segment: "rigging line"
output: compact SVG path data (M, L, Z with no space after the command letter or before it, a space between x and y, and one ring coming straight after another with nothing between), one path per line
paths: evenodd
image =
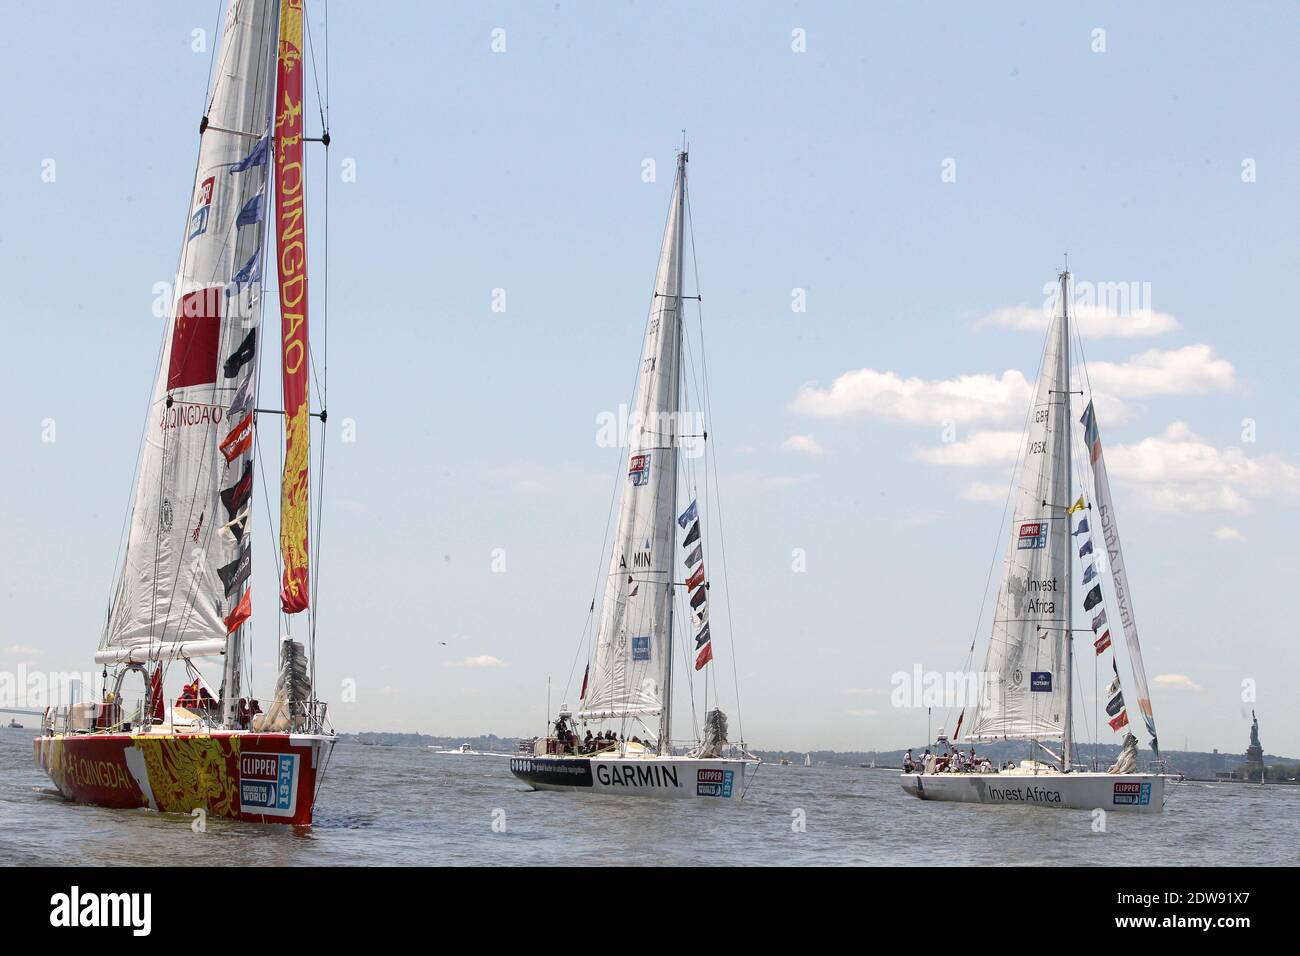
M212 102L215 98L215 76L213 71L216 61L216 55L225 32L221 29L223 0L217 0L217 6L213 34L214 41L209 64L209 73L204 89L204 103L203 116L208 114ZM209 91L213 94L209 98Z
M316 89L318 104L318 110L323 130L328 130L325 118L324 102L321 93L321 89L317 70L316 57L312 37L310 16L309 18L304 7L303 20L308 42L311 59L313 77Z
M729 575L723 527L720 482L718 475L717 453L712 442L706 442L704 472L705 470L707 492L709 463L712 463L713 479L712 492L716 499L718 538L723 571L723 584L726 597L724 603L730 640L734 690L737 716L737 731L742 742L745 738L743 728L743 717L738 678L738 654L730 596ZM703 399L706 422L712 422L711 396L708 385L707 353L704 343L704 327L701 284L699 275L697 249L693 229L693 212L691 207L689 190L686 191L685 202L688 228L697 296L696 304L699 321L700 348L703 389Z

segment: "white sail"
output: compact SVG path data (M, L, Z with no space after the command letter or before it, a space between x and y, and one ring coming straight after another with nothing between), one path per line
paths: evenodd
M1069 361L1064 318L1057 316L1051 323L1027 433L1002 584L999 591L980 704L967 739L1064 737L1068 732L1067 708L1069 695L1067 665L1069 614L1068 549L1073 546L1069 525Z
M248 500L252 482L251 410L255 404L256 339L261 311L261 257L269 203L267 184L270 159L268 121L275 84L276 0L234 0L229 6L216 64L173 299L142 447L126 554L101 648L105 660L136 660L218 653L227 639L227 618L245 590L249 567Z
M667 705L672 619L672 591L676 568L675 523L680 376L682 265L682 199L685 186L685 156L679 162L670 211L662 243L629 430L630 455L619 507L619 518L602 602L590 685L580 716L595 718L662 715Z

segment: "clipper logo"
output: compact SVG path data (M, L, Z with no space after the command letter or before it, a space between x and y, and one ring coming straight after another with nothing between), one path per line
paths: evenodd
M195 198L195 209L190 218L194 228L189 236L191 240L206 231L214 188L215 177L207 177L200 185Z
M647 484L650 472L651 455L647 454L631 456L628 475L635 487Z
M1142 806L1149 805L1151 794L1151 784L1147 782L1134 782L1115 782L1113 786L1113 805L1138 805Z
M700 769L697 773L697 796L730 798L732 795L734 771L718 769Z
M151 931L151 893L81 893L78 886L73 885L68 893L56 893L51 898L50 925L54 927L129 927L136 937L148 936Z
M242 809L247 812L260 813L270 816L290 816L294 813L296 802L298 756L290 754L273 754L245 753L240 756L240 801Z
M1016 549L1040 549L1046 546L1048 526L1046 522L1028 522L1020 526Z

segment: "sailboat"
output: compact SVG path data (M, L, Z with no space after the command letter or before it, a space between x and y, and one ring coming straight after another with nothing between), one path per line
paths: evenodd
M1059 307L1050 324L1038 383L1026 427L1004 569L977 707L965 741L1025 740L1034 747L1033 758L998 768L960 752L928 757L923 766L900 777L903 790L924 800L1150 812L1163 810L1166 778L1158 763L1146 772L1137 770L1137 739L1128 729L1128 714L1110 629L1123 631L1142 718L1158 759L1158 743L1133 610L1133 599L1119 538L1094 405L1090 399L1080 421L1083 426L1082 452L1092 471L1092 490L1074 498L1072 467L1073 412L1071 381L1069 270L1059 275ZM1089 635L1098 665L1108 651L1112 677L1104 697L1109 727L1124 736L1119 758L1108 770L1084 769L1077 762L1073 730L1075 707L1074 637L1078 632ZM1076 551L1081 588L1086 589L1081 609L1089 614L1091 628L1074 628ZM959 743L965 709L961 711L952 740ZM1094 549L1093 531L1101 533L1101 547ZM1046 743L1059 741L1059 755ZM1107 610L1117 612L1108 624Z
M511 773L535 790L578 790L612 795L739 800L744 796L747 772L759 762L743 748L727 748L727 717L718 707L706 712L703 733L678 752L673 743L673 654L676 647L695 659L689 678L703 669L706 700L713 657L700 509L696 498L679 514L679 446L687 436L681 428L683 329L683 267L688 155L684 147L679 154L669 214L661 246L632 411L628 471L622 482L619 516L595 632L594 651L584 673L578 711L563 703L547 734L535 740L532 755L511 757ZM690 626L684 641L674 641L674 623Z
M125 547L95 661L103 670L104 687L45 712L34 755L63 796L79 803L302 825L311 824L316 795L335 740L315 684L315 613L309 613L307 643L286 636L278 643L279 675L272 698L262 703L251 695L250 632L254 458L263 414L283 415L285 437L277 573L283 627L312 604L308 562L310 421L327 417L310 409L303 145L303 0L232 0L228 6L205 113L175 287L145 425ZM270 222L276 229L283 409L258 408L263 265ZM166 692L167 678L181 671L185 682L176 699ZM219 661L220 679L200 668ZM133 685L140 695L126 703Z
M810 753L806 753L805 756L804 767L812 767L813 765Z

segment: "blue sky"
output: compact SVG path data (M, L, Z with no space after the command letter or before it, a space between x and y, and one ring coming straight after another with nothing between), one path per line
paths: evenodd
M569 3L334 4L330 12L331 156L315 152L314 223L330 176L330 428L354 421L355 443L330 435L318 672L339 728L511 734L540 731L549 674L562 686L585 620L619 451L596 445L596 418L628 401L681 129L690 131L692 199L746 738L761 747L885 749L924 739L925 712L889 706L892 673L962 666L999 534L1008 431L1017 430L1041 348L1043 295L1068 249L1079 284L1137 283L1149 314L1096 314L1085 338L1164 746L1243 751L1253 705L1269 752L1300 754L1299 654L1289 596L1299 572L1300 427L1295 410L1295 296L1300 135L1284 104L1297 82L1295 13L1277 5L1053 8L1043 6ZM11 2L0 47L5 139L0 156L0 376L6 390L1 668L87 669L98 635L162 324L151 314L154 282L170 280L190 187L210 54L191 51L193 29L213 30L214 4L143 2L120 9ZM255 572L255 608L273 604L270 553ZM275 618L261 614L254 644L268 663ZM355 679L357 702L339 704L337 687ZM505 549L506 573L492 573L493 549ZM791 572L793 549L805 551L807 571ZM342 161L355 160L356 182L340 180ZM321 8L308 4L321 53ZM492 311L493 289L506 290L506 311Z

